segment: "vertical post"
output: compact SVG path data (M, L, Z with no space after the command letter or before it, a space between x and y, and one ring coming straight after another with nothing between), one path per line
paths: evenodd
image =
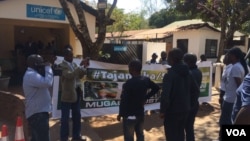
M220 87L221 75L221 67L224 65L221 63L216 63L215 66L215 80L214 87L219 88Z

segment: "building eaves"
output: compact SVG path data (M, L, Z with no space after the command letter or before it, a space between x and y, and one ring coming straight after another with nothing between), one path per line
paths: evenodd
M198 29L206 27L216 32L220 32L221 31L216 28L211 26L207 23L199 23L197 24L192 24L184 26L182 26L176 29L179 30L187 30Z
M212 25L211 23L207 23L203 21L200 19L192 19L194 20L189 20L177 21L165 26L161 28L153 29L145 31L126 38L123 40L135 40L152 39L160 39L165 38L169 36L172 36L174 32L182 30L198 29L200 28L207 27L215 31L219 32L219 30L214 27L210 26Z

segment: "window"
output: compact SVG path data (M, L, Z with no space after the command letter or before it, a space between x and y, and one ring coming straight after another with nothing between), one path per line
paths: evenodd
M188 51L188 39L178 39L177 42L177 48L181 49L183 52L183 53L187 53Z
M209 58L216 58L217 56L217 46L218 40L210 39L206 39L205 52L206 57Z

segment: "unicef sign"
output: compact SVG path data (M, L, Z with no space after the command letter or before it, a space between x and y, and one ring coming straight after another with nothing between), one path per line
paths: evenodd
M65 16L64 12L62 8L53 7L45 6L35 5L27 4L26 11L26 13L27 17L32 18L48 19L55 20L65 20Z

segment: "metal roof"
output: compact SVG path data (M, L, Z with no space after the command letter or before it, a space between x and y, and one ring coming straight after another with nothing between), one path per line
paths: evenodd
M165 26L164 27L155 29L147 30L143 32L138 33L124 39L125 40L134 40L151 39L161 39L172 35L173 33L174 32L182 30L198 29L206 26L207 27L218 32L220 31L218 30L209 23L203 21L199 19L192 19L194 20L189 20L177 21Z

